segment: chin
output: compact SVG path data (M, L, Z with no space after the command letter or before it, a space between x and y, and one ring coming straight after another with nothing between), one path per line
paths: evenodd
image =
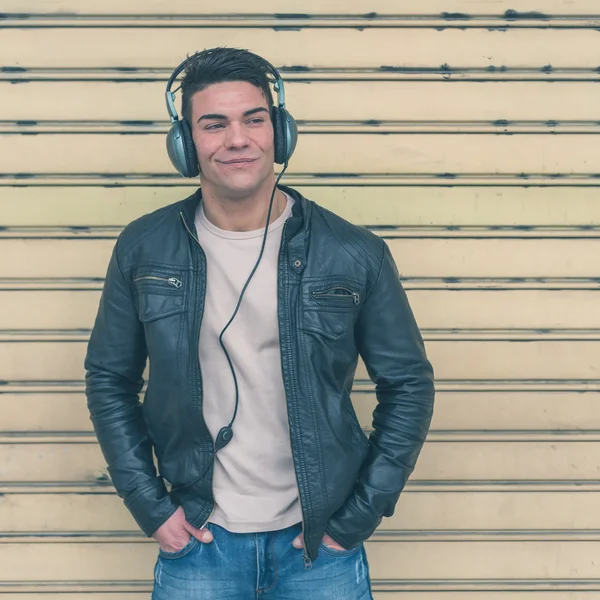
M248 172L227 173L228 176L218 170L210 173L203 173L206 179L206 183L216 191L221 190L229 197L242 199L254 193L262 187L273 173L273 171L264 172L264 167L260 171L253 169Z
M257 177L256 174L240 174L238 176L222 181L222 187L228 190L232 193L242 195L246 195L254 192L264 185L266 178L264 177Z
M260 182L253 180L251 181L229 181L224 183L222 187L228 191L231 196L236 197L243 198L255 192L260 186Z

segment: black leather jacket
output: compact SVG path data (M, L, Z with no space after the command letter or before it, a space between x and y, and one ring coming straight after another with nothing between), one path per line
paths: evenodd
M432 414L434 393L433 373L389 249L381 238L348 222L308 200L291 188L280 186L296 199L292 215L284 227L278 266L278 315L282 366L295 471L299 489L307 560L316 558L324 531L348 549L369 538L384 516L391 515L426 438ZM214 456L213 441L202 416L202 376L198 358L199 333L203 314L206 269L204 253L195 238L194 215L202 194L198 191L186 200L168 206L131 223L119 237L110 262L99 310L86 355L86 390L92 422L117 492L148 537L182 504L189 522L199 528L206 522L213 508L212 473ZM378 404L373 416L373 431L368 439L361 429L349 399L359 353L376 387ZM143 404L139 400L147 356L150 360L148 385Z

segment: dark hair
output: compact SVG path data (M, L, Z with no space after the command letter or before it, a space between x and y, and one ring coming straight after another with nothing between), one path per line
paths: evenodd
M267 101L270 110L273 105L273 98L268 84L274 82L274 77L265 59L244 49L218 47L194 53L185 69L181 84L182 94L182 116L191 126L191 100L194 94L215 83L235 81L243 81L248 82L261 90Z

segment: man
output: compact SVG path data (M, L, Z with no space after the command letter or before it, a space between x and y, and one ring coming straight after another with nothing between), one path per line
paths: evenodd
M363 600L372 597L363 545L386 515L390 517L425 440L433 410L433 374L389 249L382 239L337 217L290 188L277 185L273 161L287 164L295 143L295 125L283 106L283 82L277 81L279 106L273 107L268 74L279 75L263 58L243 50L218 48L198 53L179 67L186 70L182 85L183 120L178 122L170 91L176 70L169 83L167 95L173 126L168 139L169 155L181 174L200 174L201 188L188 198L134 221L121 234L113 252L86 359L87 405L116 490L144 532L158 541L160 548L154 574L154 600L282 598ZM364 436L350 402L350 393L359 354L376 386L377 401L370 438ZM148 388L142 405L138 399L147 357L150 365Z

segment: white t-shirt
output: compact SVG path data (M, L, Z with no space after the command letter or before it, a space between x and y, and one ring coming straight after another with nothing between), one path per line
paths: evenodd
M287 204L281 216L269 226L266 245L261 262L246 291L237 315L222 339L233 363L239 387L239 406L233 429L233 440L216 454L213 481L215 508L210 520L232 532L245 533L283 529L302 520L291 449L286 399L282 375L278 325L277 284L278 262L284 222L290 217L294 200L286 194ZM220 430L232 420L235 404L235 391L232 374L225 355L219 343L219 335L233 314L241 291L257 260L265 229L243 232L222 230L208 221L200 202L196 217L198 239L205 253L207 262L207 284L204 312L200 333L199 356L203 380L203 415L214 440Z

